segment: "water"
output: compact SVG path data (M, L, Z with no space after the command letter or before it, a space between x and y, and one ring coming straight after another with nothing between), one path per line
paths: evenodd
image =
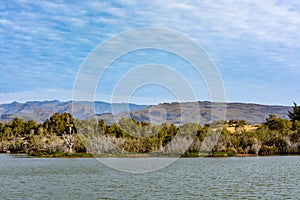
M228 158L186 158L180 159L168 167L150 173L138 174L127 173L114 170L100 163L96 159L88 158L78 158L74 159L62 158L31 158L26 156L2 155L0 157L0 199L114 199L300 199L300 156L251 157L243 158L238 157ZM113 158L126 162L138 162L143 163L144 160L149 158Z

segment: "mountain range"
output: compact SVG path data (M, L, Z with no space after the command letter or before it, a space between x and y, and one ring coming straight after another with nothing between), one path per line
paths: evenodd
M102 114L98 117L104 119L108 123L113 123L117 119L124 117L128 117L133 118L137 121L145 121L155 123L167 122L168 123L180 124L188 122L198 123L202 124L209 123L220 120L246 120L247 123L252 124L258 124L264 122L268 118L270 114L274 114L278 117L284 118L288 118L288 111L293 109L292 107L286 106L266 105L243 103L214 103L207 101L197 102L190 102L178 103L178 102L158 104L159 105L152 105L142 110L135 110L128 113L124 112L117 114L112 115L108 113Z
M32 101L24 103L13 102L8 104L0 104L0 121L9 121L16 117L22 118L26 120L34 120L39 123L44 121L57 111L59 113L68 112L72 113L75 118L84 119L88 119L96 116L103 119L108 123L113 123L117 119L124 117L131 117L138 121L149 121L153 123L158 123L165 122L177 124L188 122L198 122L202 124L223 119L222 117L224 109L226 108L226 115L225 120L231 120L229 119L239 120L243 119L251 124L260 123L266 120L270 114L274 114L279 117L288 118L287 116L288 110L292 110L291 106L264 105L249 103L214 103L207 101L189 102L177 103L179 102L168 103L164 103L156 105L142 105L122 103L110 103L98 101L93 102L85 101L71 101L63 102L56 100L51 101Z
M113 111L114 114L116 114L127 111L140 110L145 109L148 105L141 105L121 103L117 103L113 104L99 101L92 102L86 101L77 101L75 102L71 101L63 102L56 100L50 101L31 101L24 103L14 102L7 104L0 104L0 121L9 121L16 117L22 118L25 120L33 120L39 123L44 121L48 118L55 113L60 113L67 112L72 113L74 117L81 119L87 119L92 117L96 114L110 113Z

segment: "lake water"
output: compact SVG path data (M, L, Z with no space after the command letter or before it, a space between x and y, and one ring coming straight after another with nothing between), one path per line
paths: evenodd
M179 159L168 167L149 173L135 174L118 171L110 168L93 158L78 158L74 159L64 158L32 158L25 156L0 154L0 199L300 199L300 156L249 157L215 158L187 158ZM112 158L120 161L138 163L143 163L147 158Z

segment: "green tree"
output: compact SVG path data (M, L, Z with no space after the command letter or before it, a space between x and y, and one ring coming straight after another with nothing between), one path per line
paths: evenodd
M111 124L113 125L107 126L107 130L106 134L117 138L121 138L125 136L126 135L122 129L118 126L119 125L115 123Z
M25 129L25 123L23 119L19 118L14 118L11 124L12 131L15 136L24 136L26 134Z
M271 114L264 124L266 126L272 131L277 131L281 134L286 135L290 131L292 127L292 123L288 120L280 118L277 118L276 115L272 114Z
M163 142L163 146L167 145L168 143L172 141L173 137L174 138L178 131L178 128L173 124L169 125L168 124L165 130L166 132L165 131L165 136Z
M30 120L26 122L24 126L25 130L26 133L29 134L32 132L34 133L37 127L37 125L35 121L31 120Z
M2 143L4 139L7 139L5 138L4 137L4 130L5 124L1 122L0 123L0 143Z
M100 129L100 133L105 134L107 130L107 127L104 120L102 119L100 119L99 122Z
M47 132L48 133L52 134L56 134L58 136L63 136L61 135L65 133L63 132L69 131L69 126L70 127L74 127L74 120L71 114L69 113L64 113L60 114L58 113L54 113L50 118L45 121L43 125ZM66 130L67 128L68 130Z
M293 121L299 120L300 122L300 106L298 106L294 101L294 104L293 111L288 111L288 115L292 122Z

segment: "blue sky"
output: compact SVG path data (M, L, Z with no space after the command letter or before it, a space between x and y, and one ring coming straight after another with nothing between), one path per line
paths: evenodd
M168 29L177 31L191 38L203 47L217 66L223 80L227 102L249 102L266 104L291 105L293 101L300 102L300 89L299 85L300 65L300 1L294 1L157 1L56 1L32 1L28 0L12 1L2 0L0 4L0 75L0 104L14 101L47 100L55 99L64 100L72 100L73 86L78 72L87 55L100 43L117 34L139 28L151 27ZM99 82L99 86L95 94L97 100L108 101L114 87L120 77L134 66L151 63L169 64L181 73L191 85L195 92L198 100L211 100L204 81L198 78L187 63L173 55L163 52L151 50L142 50L124 56L114 62ZM176 96L165 88L157 85L148 85L137 90L131 100L136 103L156 103L164 101L176 101Z

